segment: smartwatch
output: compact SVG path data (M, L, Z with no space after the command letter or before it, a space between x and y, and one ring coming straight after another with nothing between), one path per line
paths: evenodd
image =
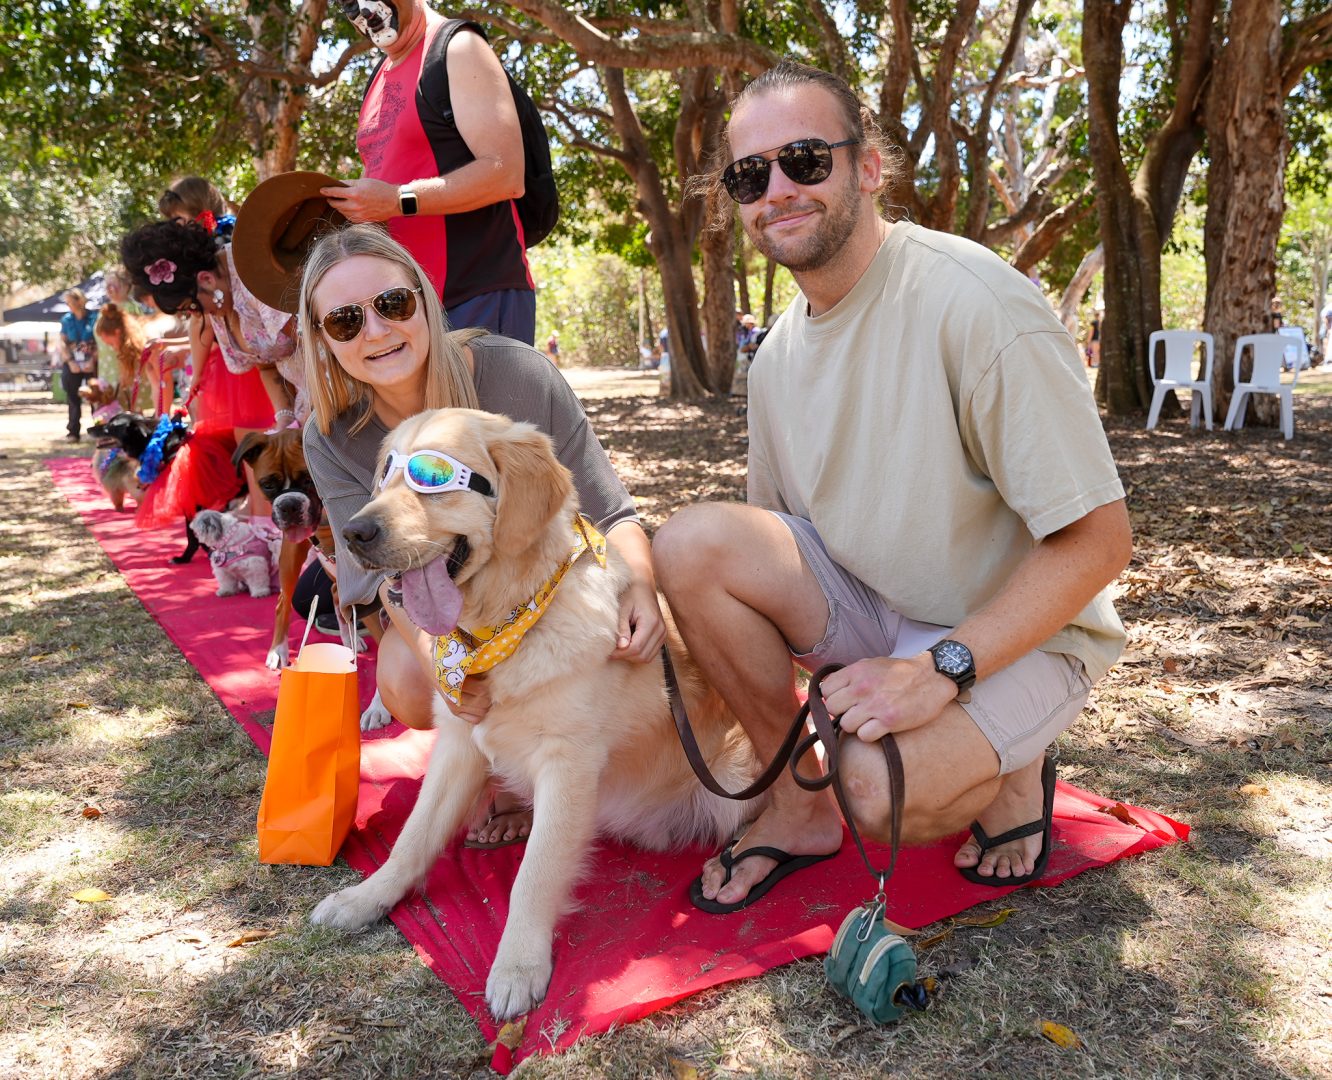
M955 683L960 694L969 690L976 681L976 672L973 657L967 646L955 640L945 639L928 649L933 658L935 670Z
M400 211L403 216L415 216L418 212L418 199L416 193L407 187L401 187L398 194Z

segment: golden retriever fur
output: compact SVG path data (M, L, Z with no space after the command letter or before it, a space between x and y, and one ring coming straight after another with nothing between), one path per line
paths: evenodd
M545 613L526 634L515 653L489 671L490 711L476 726L453 716L441 694L434 713L438 735L419 798L386 864L365 882L327 897L313 912L312 921L353 930L375 921L422 881L441 850L455 837L492 774L508 789L533 800L534 824L510 898L510 914L487 985L487 1004L499 1020L526 1012L544 996L553 966L552 937L584 858L599 834L653 849L723 844L758 808L718 798L701 787L686 761L672 722L660 664L613 661L620 596L629 583L629 570L611 546L605 569L586 553L566 573ZM419 495L398 475L349 523L344 536L366 565L395 572L418 568L450 553L464 536L471 552L453 578L463 596L460 626L496 625L533 595L571 551L576 496L569 472L557 461L548 438L531 426L472 409L426 412L396 427L385 444L403 454L430 448L450 454L493 484L493 498L471 490ZM699 743L716 777L732 791L746 785L757 772L752 748L719 696L708 687L671 628L670 649Z

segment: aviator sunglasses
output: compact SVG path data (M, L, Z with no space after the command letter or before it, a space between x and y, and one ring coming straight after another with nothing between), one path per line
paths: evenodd
M394 322L405 322L415 314L417 307L416 294L420 292L420 288L392 287L366 300L340 306L331 310L315 325L326 333L334 341L345 343L355 339L361 332L365 323L365 308L367 304L373 307L379 316L386 320Z
M421 450L407 455L390 449L379 487L381 490L387 487L395 473L401 468L407 487L420 493L435 494L455 490L473 490L485 496L493 495L493 489L489 481L473 472L455 458L436 450Z
M833 143L817 138L808 138L791 142L776 150L776 161L785 175L794 183L805 186L821 183L830 176L833 165L832 150L858 143L859 139L852 138ZM721 177L728 194L738 203L751 204L764 195L770 182L772 162L761 153L738 159L724 169Z

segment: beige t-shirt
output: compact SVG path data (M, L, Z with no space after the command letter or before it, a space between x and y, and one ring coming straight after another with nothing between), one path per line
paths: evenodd
M1037 541L1125 495L1074 344L1037 288L997 256L972 242L903 222L896 223L861 280L833 310L810 318L804 295L798 295L761 345L750 373L748 502L811 520L835 561L878 592L891 608L914 620L954 627L994 596ZM1101 676L1122 652L1125 634L1106 589L1041 649L1079 657L1093 681Z

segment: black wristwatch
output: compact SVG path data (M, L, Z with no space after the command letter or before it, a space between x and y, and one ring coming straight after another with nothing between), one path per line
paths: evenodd
M415 216L418 212L418 199L416 193L406 186L399 189L399 199L400 211L403 216Z
M928 649L933 658L935 670L957 684L959 694L968 691L976 681L976 671L973 657L968 647L957 641L950 639L945 639Z

